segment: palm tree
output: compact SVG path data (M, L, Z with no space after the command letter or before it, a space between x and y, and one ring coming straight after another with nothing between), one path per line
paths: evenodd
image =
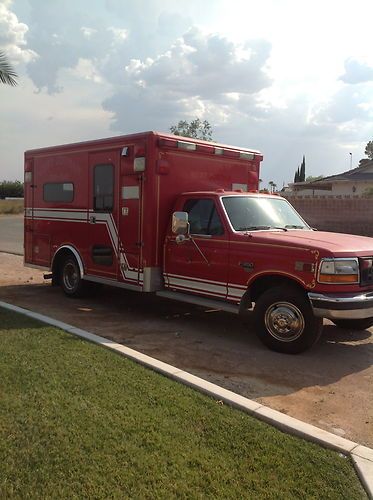
M15 78L18 76L8 61L7 57L3 51L0 51L0 82L7 85L16 86L17 82Z
M273 192L273 188L274 182L273 181L269 181L269 185L270 187L269 191L272 193Z

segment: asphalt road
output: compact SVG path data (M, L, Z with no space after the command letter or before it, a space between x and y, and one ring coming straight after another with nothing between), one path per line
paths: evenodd
M0 252L6 252L11 253L19 255L23 255L23 213L22 215L0 216Z

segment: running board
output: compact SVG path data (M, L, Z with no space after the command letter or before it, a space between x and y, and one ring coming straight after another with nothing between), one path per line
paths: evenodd
M216 309L235 314L239 314L239 306L225 302L191 295L178 292L164 291L159 291L155 294L160 297L183 302L209 308Z

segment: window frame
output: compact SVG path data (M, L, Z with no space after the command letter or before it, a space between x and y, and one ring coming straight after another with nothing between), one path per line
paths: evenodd
M93 166L93 175L92 179L93 185L93 196L92 203L94 212L105 213L113 213L115 206L115 167L113 163L98 163ZM112 194L111 192L112 200L112 204L110 208L97 208L96 203L97 196L96 195L96 167L108 167L111 166L112 176ZM108 195L100 195L104 200L105 196L110 196Z
M188 213L188 220L189 218L189 213L187 209L186 211L186 206L188 202L190 202L194 200L199 201L203 200L204 201L212 201L212 209L209 215L208 223L207 228L210 229L210 225L215 212L218 218L220 223L221 231L219 234L203 233L194 233L190 230L190 234L195 237L207 238L211 238L224 236L225 232L225 227L223 221L223 219L220 214L218 209L218 205L214 198L206 197L189 197L191 198L186 198L183 204L183 211Z
M75 198L75 187L74 182L70 181L63 181L61 182L47 182L43 183L43 202L46 203L59 203L63 204L64 203L73 203ZM47 200L45 196L45 190L46 186L53 185L65 185L63 184L68 184L72 185L72 196L71 200Z

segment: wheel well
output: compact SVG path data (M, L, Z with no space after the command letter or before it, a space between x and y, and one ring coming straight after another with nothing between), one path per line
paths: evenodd
M271 288L279 286L286 286L295 289L304 293L304 288L300 284L293 280L282 276L275 276L264 276L259 278L250 286L249 291L250 301L256 302L258 298L262 293Z
M63 248L59 250L58 250L53 259L52 265L52 269L51 269L53 277L52 278L52 284L55 285L59 285L60 283L60 271L63 261L68 257L72 257L76 260L76 257L71 249L67 248ZM79 261L78 264L79 266Z

